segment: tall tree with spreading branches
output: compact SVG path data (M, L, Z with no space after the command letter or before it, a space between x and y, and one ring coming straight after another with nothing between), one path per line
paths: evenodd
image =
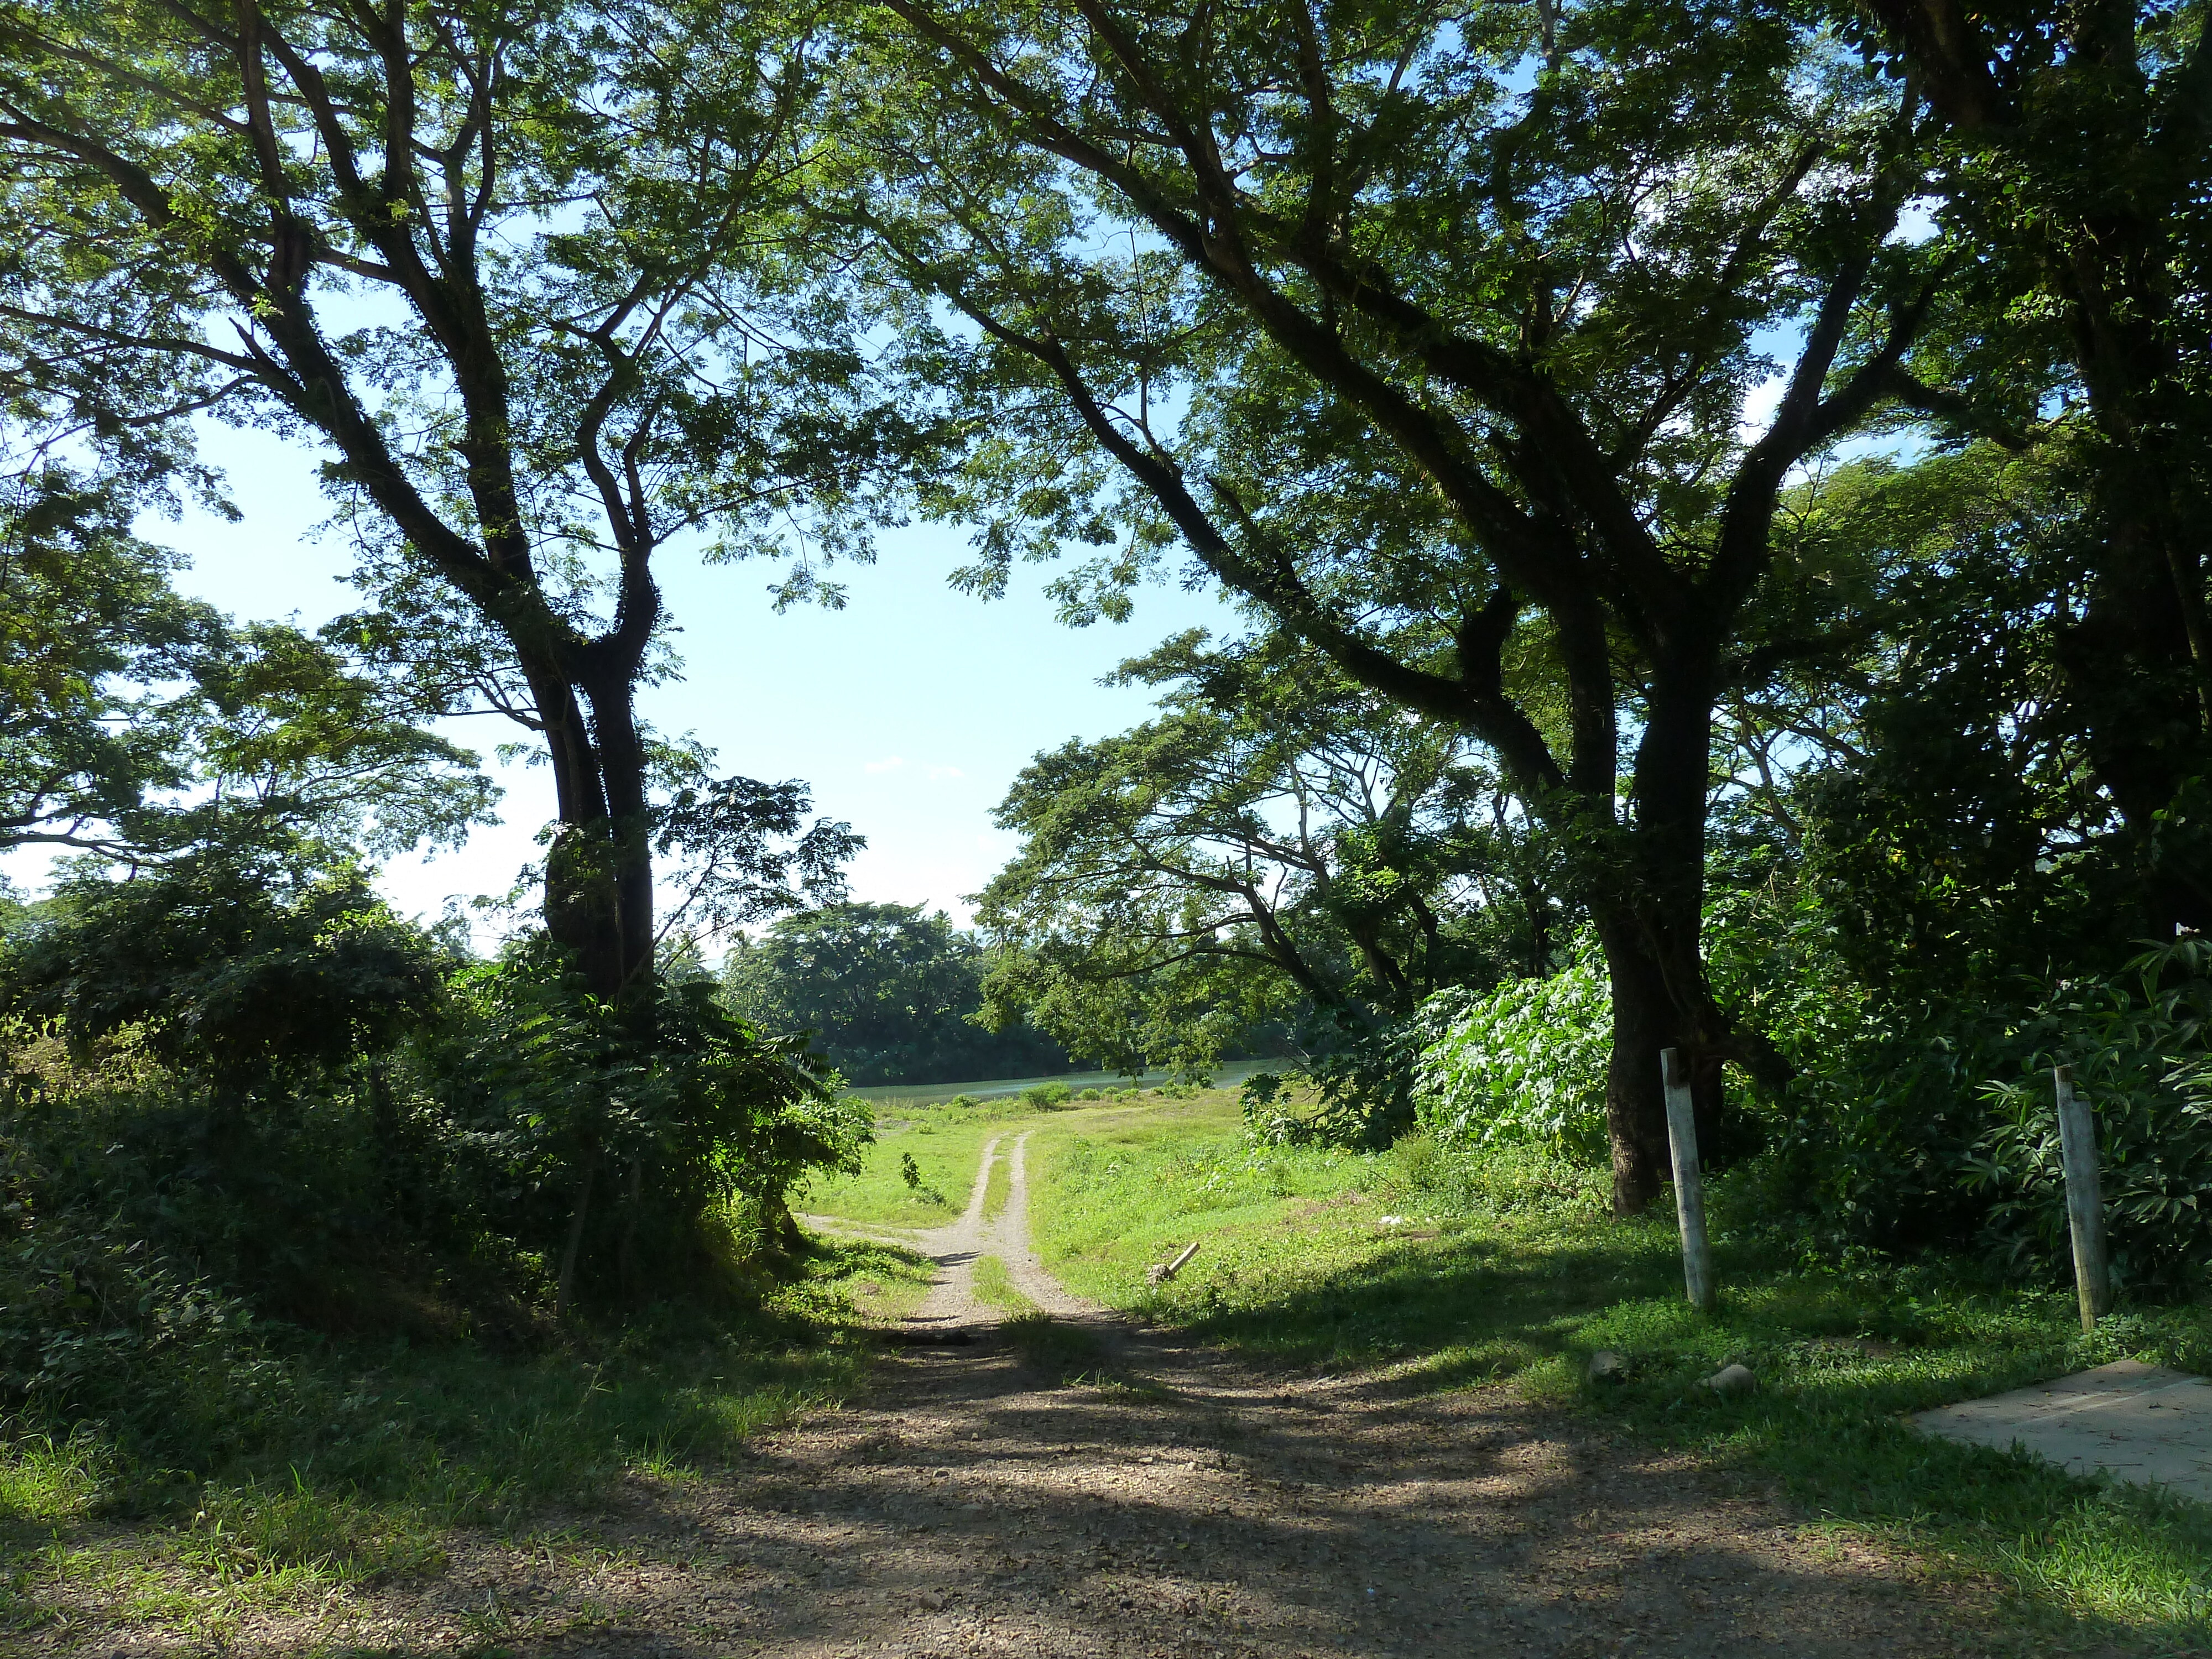
M805 125L817 70L805 20L763 6L726 19L651 0L573 6L556 0L22 0L0 6L0 184L11 229L0 286L9 416L33 457L91 448L116 476L156 484L191 478L190 416L269 425L323 457L323 479L404 620L362 639L477 653L489 672L459 677L541 737L559 817L545 866L545 924L598 996L648 1008L655 938L653 854L705 834L712 859L750 843L743 815L763 802L796 828L789 793L690 776L684 814L668 821L653 796L656 744L635 708L665 623L654 557L679 538L735 557L796 531L805 549L795 585L812 584L816 556L853 548L917 432L878 392L836 286L799 279L785 216L805 179ZM792 860L820 887L850 838L826 829Z
M1660 1051L1683 1048L1708 1111L1729 1060L1773 1083L1787 1073L1771 1046L1715 998L1699 950L1713 708L1837 638L1766 627L1803 573L1775 558L1772 521L1795 468L1898 406L1899 367L1949 272L1898 225L1921 184L1922 100L1782 8L1684 3L1273 4L1196 9L1139 0L883 0L847 73L856 176L846 216L930 306L912 326L938 353L936 375L995 416L946 509L988 516L975 581L995 582L1011 559L1085 538L1107 550L1060 585L1078 615L1115 610L1131 583L1179 540L1201 569L1403 708L1474 738L1499 757L1513 789L1578 854L1576 886L1603 944L1615 1021L1607 1103L1617 1207L1636 1212L1658 1193L1667 1162Z

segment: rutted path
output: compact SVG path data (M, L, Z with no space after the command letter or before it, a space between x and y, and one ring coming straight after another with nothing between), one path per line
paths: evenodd
M868 1401L759 1439L738 1469L696 1481L636 1484L625 1499L563 1519L574 1548L525 1553L490 1540L454 1550L451 1572L434 1583L377 1594L324 1648L576 1656L777 1656L781 1659L878 1656L1311 1656L1311 1659L1544 1655L1947 1656L1977 1651L1972 1600L1926 1583L1863 1540L1805 1524L1765 1488L1605 1437L1503 1389L1410 1394L1383 1376L1268 1376L1170 1334L1129 1328L1060 1289L1027 1248L1024 1139L1013 1139L1005 1212L983 1215L997 1140L986 1146L966 1214L910 1242L936 1258L943 1276L915 1321L918 1330L968 1329L972 1346L921 1346L890 1357ZM1114 1338L1116 1370L1139 1386L1063 1387L1029 1369L973 1290L975 1260L995 1254L1034 1302ZM240 1633L231 1650L305 1651L273 1631Z
M975 1262L987 1255L1000 1260L1015 1287L1042 1312L1093 1328L1109 1340L1120 1334L1119 1324L1107 1310L1068 1292L1043 1268L1029 1243L1027 1224L1028 1190L1025 1152L1030 1131L1012 1138L994 1137L984 1143L967 1209L957 1220L938 1229L896 1231L873 1228L825 1216L806 1215L799 1218L818 1231L842 1237L872 1238L914 1250L936 1261L940 1273L924 1301L908 1322L917 1334L975 1330L1001 1323L1007 1312L978 1297L975 1287ZM1009 1166L1006 1200L998 1217L986 1216L987 1200L994 1164L1003 1158Z

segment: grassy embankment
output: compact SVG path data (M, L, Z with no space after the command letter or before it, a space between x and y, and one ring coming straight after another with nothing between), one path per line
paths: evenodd
M585 1501L620 1480L679 1481L724 1462L748 1435L848 1395L864 1382L873 1348L864 1326L901 1313L922 1294L927 1273L900 1253L864 1244L827 1244L809 1255L793 1278L759 1280L757 1305L675 1316L613 1339L578 1339L533 1353L499 1353L471 1345L337 1342L252 1327L187 1346L152 1381L167 1393L149 1426L81 1421L72 1431L20 1419L0 1424L0 1633L161 1632L218 1649L248 1615L271 1608L314 1609L378 1579L436 1576L453 1528L468 1526L563 1554L591 1547L541 1522L550 1504Z
M1252 1146L1242 1134L1234 1097L1221 1091L1137 1113L1071 1115L1030 1144L1032 1229L1045 1263L1073 1289L1282 1364L1395 1366L1407 1380L1442 1389L1511 1378L1532 1395L1656 1442L1776 1476L1806 1509L1919 1553L1941 1572L1988 1576L2003 1587L2011 1624L2036 1652L2101 1644L2156 1653L2212 1652L2212 1510L2126 1486L2071 1479L2030 1459L1929 1440L1903 1420L1907 1413L2128 1357L2212 1371L2212 1309L2130 1309L2084 1338L2069 1294L2008 1291L1954 1263L1802 1262L1723 1237L1717 1251L1723 1304L1709 1317L1686 1305L1671 1214L1620 1224L1606 1215L1604 1175L1525 1152L1448 1158L1423 1140L1372 1155ZM1750 1365L1759 1382L1750 1397L1717 1399L1693 1383L1729 1360ZM1148 1286L1144 1268L1200 1238L1199 1258L1170 1285ZM1601 1347L1630 1357L1626 1382L1585 1383L1583 1362Z

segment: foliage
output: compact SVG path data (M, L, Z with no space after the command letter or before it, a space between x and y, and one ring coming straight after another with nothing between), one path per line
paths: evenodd
M1258 1140L1271 1145L1316 1145L1366 1151L1386 1146L1414 1124L1416 1069L1423 1051L1437 1038L1439 1011L1457 1005L1457 993L1440 992L1403 1018L1364 1029L1339 1030L1335 1041L1282 1068L1251 1074L1239 1093L1249 1132ZM1294 1109L1291 1103L1297 1090L1311 1087L1310 1109Z
M2212 931L2212 837L2168 817L2212 769L2212 629L2208 629L2206 387L2212 383L2205 274L2212 259L2201 203L2212 168L2212 129L2204 119L2208 66L2202 7L2114 0L2085 28L2065 7L2036 0L1942 15L1905 0L1873 0L1834 13L1843 36L1923 88L1931 118L1929 208L1956 277L1914 356L1911 398L1950 436L1977 435L2049 454L2087 532L2080 551L2089 578L2067 591L2057 626L2056 671L2074 708L2096 785L2123 822L2143 934L2165 939L2177 925Z
M1071 1046L1131 1073L1163 1065L1190 1076L1285 1025L1310 1053L1323 1054L1405 1013L1439 983L1492 976L1545 956L1562 906L1546 884L1542 840L1462 740L1436 724L1411 720L1311 650L1276 635L1216 647L1194 631L1121 666L1117 678L1162 687L1159 717L1124 734L1041 755L1019 775L995 816L1024 845L981 895L977 921L1005 949L987 983L987 1018L1025 1015Z
M803 1036L766 1037L729 1010L706 979L664 979L649 1037L641 1040L627 1010L593 999L543 940L512 948L500 962L465 969L455 982L457 1016L424 1054L425 1082L513 1194L514 1212L502 1231L558 1267L559 1300L597 1281L599 1295L641 1303L698 1258L702 1220L732 1200L744 1199L759 1217L770 1244L790 1242L784 1194L809 1169L848 1170L869 1133L864 1109L808 1067Z
M994 1033L969 1019L981 1007L988 957L976 939L953 928L947 916L914 906L868 902L829 906L778 919L760 937L734 936L721 971L731 1006L769 1030L808 1032L815 1049L855 1085L958 1081L1059 1069L1066 1057L1051 1040L1018 1024Z
M419 680L539 734L562 820L547 859L545 921L602 999L644 998L654 957L648 737L636 716L637 686L668 670L654 556L673 538L702 538L714 558L763 551L798 523L809 550L788 588L811 588L819 561L857 550L927 431L876 382L858 339L852 289L806 269L787 222L805 191L814 50L804 23L772 9L729 15L677 2L333 12L284 0L228 6L69 1L0 7L0 146L15 253L0 276L13 422L36 453L82 445L121 487L171 497L179 483L215 501L215 481L192 461L192 417L271 426L324 459L323 481L364 554L361 580L377 600L356 634L420 668Z
M0 994L9 1013L54 1025L80 1043L132 1030L149 1053L230 1091L340 1072L356 1057L385 1053L437 1007L448 964L434 942L393 915L374 895L365 872L348 864L321 869L264 853L210 849L119 881L88 869L64 882L35 921L10 933L0 954Z
M1638 4L1484 5L1449 15L1380 9L1209 11L1194 20L1139 4L990 6L893 0L866 15L839 75L848 217L910 290L911 371L953 390L975 422L965 466L927 506L981 524L971 583L993 588L1018 559L1097 549L1054 585L1072 617L1121 615L1133 584L1181 559L1187 580L1219 585L1395 712L1485 747L1514 797L1554 836L1613 971L1619 1054L1608 1079L1623 1209L1650 1201L1666 1157L1656 1054L1671 1042L1692 1052L1702 1091L1730 1060L1777 1087L1786 1067L1709 994L1701 956L1708 766L1717 703L1763 691L1780 661L1830 652L1863 626L1849 589L1777 556L1790 482L1849 436L1918 421L1897 374L1945 280L1941 252L1898 228L1923 172L1918 98L1786 9Z
M812 803L805 786L792 780L772 785L744 777L717 775L711 770L712 751L693 743L659 747L653 769L661 795L652 812L653 849L673 873L679 893L661 925L664 939L678 931L709 936L737 936L737 928L805 906L841 902L847 895L842 867L867 844L845 823L826 819L805 822Z
M1855 696L1852 731L1787 792L1792 833L1739 853L1717 908L1715 981L1758 1007L1800 1072L1785 1098L1774 1148L1774 1211L1829 1238L1905 1249L1984 1243L1992 1188L1970 1173L1994 1121L1983 1085L2020 1078L2055 988L2107 979L2134 953L2143 893L2108 795L2094 784L2081 715L2057 663L2065 627L2065 592L2085 579L2078 524L2046 468L1982 451L1879 478L1873 501L1897 504L1904 524L1924 523L1915 500L1926 488L1947 489L1954 510L1907 542L1886 579L1893 620Z
M1601 964L1586 944L1571 964L1552 978L1511 981L1485 996L1444 994L1431 1018L1443 1035L1421 1050L1414 1085L1418 1121L1443 1144L1479 1146L1518 1139L1545 1142L1576 1157L1597 1158L1605 1150L1605 1077L1611 1036L1611 1005Z
M113 501L54 469L21 487L0 530L0 634L9 643L0 667L0 847L46 837L74 837L137 806L149 787L182 782L161 703L149 695L125 695L118 683L180 680L215 619L174 592L167 577L175 560L130 535L127 517Z
M289 1318L343 1325L367 1319L408 1284L514 1330L528 1327L544 1302L641 1305L671 1283L711 1284L698 1273L732 1217L763 1248L789 1242L783 1194L810 1170L850 1167L867 1132L864 1114L807 1067L800 1039L764 1037L720 1005L710 981L672 976L662 987L650 1030L585 992L545 941L522 941L495 963L462 963L374 901L357 870L312 872L201 860L119 881L83 878L8 939L0 967L15 1040L3 1106L40 1214L97 1218L155 1253L193 1260L221 1292Z
M1989 1202L1987 1236L2011 1273L2031 1279L2052 1279L2071 1256L2050 1066L2066 1065L2094 1115L2112 1272L2123 1289L2187 1296L2201 1291L2212 1271L2212 946L2193 938L2150 951L2131 965L2136 981L2093 977L2066 985L2025 1024L2014 1042L2024 1076L1998 1077L1986 1086L1995 1121L1978 1139L1966 1170L1966 1184Z
M131 534L128 503L114 488L51 466L21 482L0 520L0 849L42 843L143 864L216 845L277 848L301 836L390 854L420 843L455 844L489 813L498 792L475 770L476 757L424 729L447 703L349 652L341 635L312 638L282 623L231 623L209 605L179 596L170 580L178 559Z

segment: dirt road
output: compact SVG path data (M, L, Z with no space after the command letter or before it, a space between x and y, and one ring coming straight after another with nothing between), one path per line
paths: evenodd
M410 1654L490 1644L516 1655L673 1656L1311 1656L1315 1659L1435 1655L1936 1656L1978 1651L1973 1610L1956 1592L1922 1583L1866 1543L1804 1525L1765 1491L1605 1439L1498 1389L1430 1396L1401 1392L1385 1376L1267 1376L1167 1334L1132 1330L1062 1291L1028 1253L1022 1140L986 1148L1012 1160L1011 1196L1000 1218L984 1217L981 1171L968 1213L921 1241L941 1270L916 1328L969 1333L971 1346L917 1346L890 1359L868 1403L763 1439L744 1468L688 1486L638 1486L625 1502L570 1522L597 1550L524 1556L486 1541L434 1587L386 1596L353 1641ZM996 1310L975 1300L975 1263L995 1254L1032 1300L1111 1344L1113 1380L1064 1386L1025 1364Z
M966 1212L945 1227L928 1231L873 1229L828 1216L805 1216L800 1218L817 1231L838 1237L874 1238L918 1251L938 1263L938 1280L908 1322L915 1334L964 1332L978 1335L1005 1322L1009 1310L981 1300L975 1291L975 1263L987 1256L1003 1262L1009 1279L1028 1301L1047 1314L1094 1332L1102 1340L1117 1347L1127 1334L1121 1322L1094 1305L1069 1294L1044 1270L1030 1247L1027 1224L1028 1191L1025 1152L1029 1133L1017 1136L991 1138L983 1146ZM984 1213L994 1165L1003 1158L1010 1176L1004 1207L995 1218Z

